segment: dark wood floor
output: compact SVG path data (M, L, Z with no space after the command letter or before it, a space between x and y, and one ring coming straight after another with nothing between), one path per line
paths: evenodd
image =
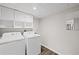
M58 54L54 52L43 46L41 46L41 53L38 55L58 55ZM24 54L27 55L27 53Z
M58 54L54 52L43 46L41 46L41 51L40 55L58 55Z

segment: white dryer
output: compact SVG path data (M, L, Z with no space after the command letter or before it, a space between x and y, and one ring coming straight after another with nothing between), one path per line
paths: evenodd
M24 35L23 33L25 40L25 46L26 54L29 55L36 55L40 54L41 50L40 39L39 40L40 35L36 34L35 34L32 32L24 32Z

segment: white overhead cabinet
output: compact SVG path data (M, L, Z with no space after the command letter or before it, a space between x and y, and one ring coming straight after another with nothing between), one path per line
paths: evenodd
M26 16L24 13L17 11L15 11L15 21L16 21L26 22L26 18L25 20Z
M32 28L33 26L33 16L28 15L24 13L17 11L15 11L15 27L18 28Z
M13 28L13 21L1 20L0 21L0 28Z
M14 24L14 28L24 28L24 23L23 22L15 21Z
M25 16L24 13L17 11L15 11L15 15L14 24L14 28L24 28L24 22L26 22L25 19L26 14Z
M12 9L7 8L2 6L0 6L0 28L13 28L13 24L14 16L14 10Z
M14 11L15 10L4 7L2 7L1 12L2 12L1 15L2 20L14 20Z
M33 16L23 13L24 12L15 11L15 21L28 22L33 22Z
M27 19L25 24L25 28L33 28L33 16L27 16L27 18L25 19Z
M0 28L33 28L33 16L29 15L19 11L12 9L6 7L0 6Z
M26 21L24 24L25 28L33 28L33 16L27 16Z

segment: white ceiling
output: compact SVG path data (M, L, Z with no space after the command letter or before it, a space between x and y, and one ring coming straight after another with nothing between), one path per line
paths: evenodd
M75 7L79 5L78 3L3 3L0 5L2 5L12 8L25 12L33 15L36 17L42 18L52 14L56 14L55 13L63 11L63 10ZM34 7L38 8L35 10L33 10L33 6Z

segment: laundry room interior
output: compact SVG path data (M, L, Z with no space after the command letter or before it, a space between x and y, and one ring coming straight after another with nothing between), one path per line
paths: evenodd
M79 3L0 3L0 55L79 55L79 39L78 41L79 37Z

